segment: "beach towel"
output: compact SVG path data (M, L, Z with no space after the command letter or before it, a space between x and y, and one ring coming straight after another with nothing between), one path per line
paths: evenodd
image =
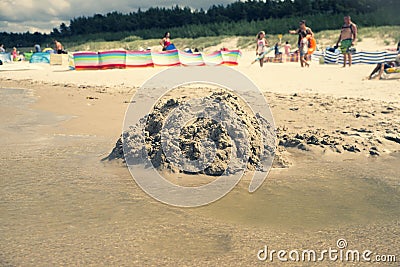
M393 67L385 69L385 71L387 74L396 73L400 73L400 67Z

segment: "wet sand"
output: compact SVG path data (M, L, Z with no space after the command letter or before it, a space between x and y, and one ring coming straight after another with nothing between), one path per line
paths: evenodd
M103 87L93 80L70 83L22 80L2 72L0 86L0 143L2 147L0 154L0 214L0 266L106 265L227 266L239 265L250 266L261 264L257 259L257 251L267 245L273 249L311 249L320 250L336 246L336 239L346 238L350 249L370 250L380 254L396 254L400 259L400 208L399 165L400 155L400 144L384 138L386 135L399 136L399 98L388 96L381 84L374 82L366 84L371 87L377 86L374 92L362 94L357 89L368 91L361 80L357 83L354 77L342 78L351 80L347 97L344 90L337 92L317 92L318 86L314 85L308 90L296 90L289 80L286 89L278 90L283 82L263 83L262 87L269 102L279 131L280 140L290 140L279 145L279 153L286 168L274 168L261 188L251 195L246 191L248 185L245 180L223 199L205 207L190 209L174 208L160 203L145 194L134 182L127 169L119 162L101 162L114 145L121 131L124 112L137 84L125 85L109 84ZM322 142L324 138L338 142L340 153ZM360 151L352 152L342 148L346 144L356 146ZM299 135L314 136L319 142L299 139ZM374 145L380 156L371 155L370 150ZM309 266L311 263L286 263L295 266ZM334 89L334 82L319 86ZM316 72L331 72L329 67ZM298 70L294 75L302 75L303 70ZM353 70L353 74L360 72L360 68ZM125 75L136 73L128 70ZM327 264L345 265L339 262Z

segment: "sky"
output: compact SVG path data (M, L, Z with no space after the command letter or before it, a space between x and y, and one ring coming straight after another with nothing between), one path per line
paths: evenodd
M0 32L24 32L29 31L33 33L34 31L49 33L53 28L58 27L63 22L69 25L69 21L74 17L83 16L91 16L95 14L105 14L109 12L116 11L127 13L135 11L139 8L143 10L148 8L157 6L162 7L170 7L175 5L184 6L188 6L195 9L208 9L211 5L226 4L237 1L235 0L176 0L172 1L168 0L1 0L0 11Z

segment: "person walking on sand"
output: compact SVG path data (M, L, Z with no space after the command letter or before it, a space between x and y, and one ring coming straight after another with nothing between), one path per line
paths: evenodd
M256 53L256 57L257 55L259 57L260 67L263 67L264 59L266 48L266 47L268 44L268 43L265 37L265 33L264 31L260 31L257 35Z
M340 44L341 42L340 49L343 55L343 67L346 67L347 58L348 60L348 64L350 68L352 64L352 56L349 49L353 46L355 45L355 43L357 36L357 26L351 21L351 17L349 16L345 16L344 19L344 24L342 27L336 46L338 46L340 41Z
M301 59L300 62L302 67L304 66L304 62L307 62L307 53L305 54L300 51L301 42L303 38L304 33L307 39L307 40L314 37L314 33L313 33L312 29L306 26L306 20L301 20L299 23L299 28L296 30L289 30L289 33L292 34L298 34L298 46L300 53L300 57L302 57L304 58L303 62Z

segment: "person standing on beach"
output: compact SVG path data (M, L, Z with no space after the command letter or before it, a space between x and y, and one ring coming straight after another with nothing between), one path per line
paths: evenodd
M256 53L256 57L257 55L259 57L260 67L263 67L264 59L266 48L266 47L268 44L268 43L265 37L265 33L264 31L260 31L257 35Z
M2 44L0 44L0 53L5 53L4 45Z
M171 45L170 34L171 33L167 32L164 35L164 36L160 42L160 44L162 47L162 51L166 51L168 46Z
M305 67L303 66L309 67L309 63L307 61L307 56L306 58L308 51L308 41L307 36L305 32L301 32L301 36L302 38L300 42L300 48L299 46L300 55L300 59L301 67Z
M299 23L299 28L296 30L289 30L289 33L292 34L298 34L298 46L300 53L300 57L302 57L304 58L303 62L301 59L300 61L302 68L304 65L304 60L306 63L307 59L307 53L305 54L300 50L301 42L303 38L302 36L306 35L307 40L314 37L314 33L313 32L310 28L306 26L306 20L301 20ZM307 45L308 47L308 42Z
M17 48L15 47L13 47L12 55L12 59L13 61L17 61L18 59L18 55Z
M57 54L65 54L64 49L62 45L59 41L55 40L54 39L55 47L55 48L57 52Z
M276 58L280 56L282 54L279 50L281 43L279 42L277 42L274 47L275 58Z
M41 52L41 48L39 44L36 44L34 45L35 53Z
M285 55L288 56L290 56L291 45L290 45L288 41L287 40L284 46Z
M340 49L343 55L343 67L346 67L346 62L348 58L349 66L350 67L352 63L352 56L349 50L351 47L355 45L355 43L357 36L357 26L351 21L351 17L349 16L345 16L344 19L344 25L343 25L337 42L336 45L337 47L341 42Z

